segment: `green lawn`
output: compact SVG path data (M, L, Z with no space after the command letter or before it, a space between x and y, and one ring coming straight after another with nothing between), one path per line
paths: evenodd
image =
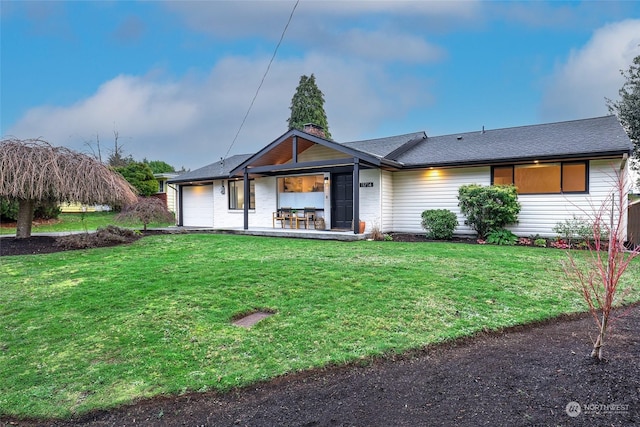
M115 212L93 212L83 214L79 213L62 213L59 217L59 222L52 224L46 224L40 225L34 224L32 228L32 233L53 232L86 231L94 231L98 228L112 224L142 229L142 223L137 223L133 222L124 224L114 221ZM16 231L16 227L10 228L0 227L0 234L11 234L15 235ZM148 226L149 228L166 226L174 224L153 223Z
M565 281L560 262L566 255L562 250L444 243L340 242L207 234L183 234L146 237L129 246L0 259L0 413L24 417L64 417L98 408L108 408L147 396L214 389L225 390L291 372L356 360L440 342L487 329L495 329L586 309L580 295ZM229 323L235 315L257 309L268 309L277 313L248 330ZM640 282L640 263L635 262L625 279L626 284ZM627 301L640 300L638 289ZM584 342L585 355L592 343Z

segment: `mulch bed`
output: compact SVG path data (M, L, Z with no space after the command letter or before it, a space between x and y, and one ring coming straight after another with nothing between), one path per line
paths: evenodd
M593 319L587 314L568 316L537 324L522 326L433 346L401 355L389 355L346 366L329 367L290 375L223 394L213 392L157 397L107 411L98 411L68 420L20 420L0 417L0 424L28 426L160 426L462 426L519 426L523 425L610 426L640 425L640 304L625 310L625 315L613 324L605 350L606 360L599 363L588 357L595 330ZM35 253L43 253L48 249L42 248ZM34 242L30 250L37 250Z

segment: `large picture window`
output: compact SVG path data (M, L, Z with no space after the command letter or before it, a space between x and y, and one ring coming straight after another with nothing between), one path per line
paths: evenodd
M301 209L305 207L314 207L320 209L324 207L324 175L314 175L292 176L278 178L277 182L279 207L290 207L296 209Z
M586 161L576 162L539 163L529 164L492 167L492 185L505 185L514 184L517 188L519 194L542 194L565 193L582 193L588 191L588 165Z
M246 200L244 192L244 182L241 180L237 180L235 181L228 181L229 195L229 209L234 210L243 210L245 201ZM255 184L254 180L250 180L249 183L250 187L249 204L249 209L255 209Z

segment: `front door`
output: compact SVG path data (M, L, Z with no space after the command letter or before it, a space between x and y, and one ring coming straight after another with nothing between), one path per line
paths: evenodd
M332 174L331 195L331 228L342 229L351 229L353 216L353 173L341 173L339 174Z

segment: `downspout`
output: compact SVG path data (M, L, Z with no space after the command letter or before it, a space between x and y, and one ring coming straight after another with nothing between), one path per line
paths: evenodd
M359 234L359 227L360 223L359 218L359 159L354 157L353 174L353 228L354 234Z
M248 169L249 168L245 167L244 172L243 182L244 186L244 230L248 230L249 224L249 217L248 219L250 200L250 188L248 174Z

